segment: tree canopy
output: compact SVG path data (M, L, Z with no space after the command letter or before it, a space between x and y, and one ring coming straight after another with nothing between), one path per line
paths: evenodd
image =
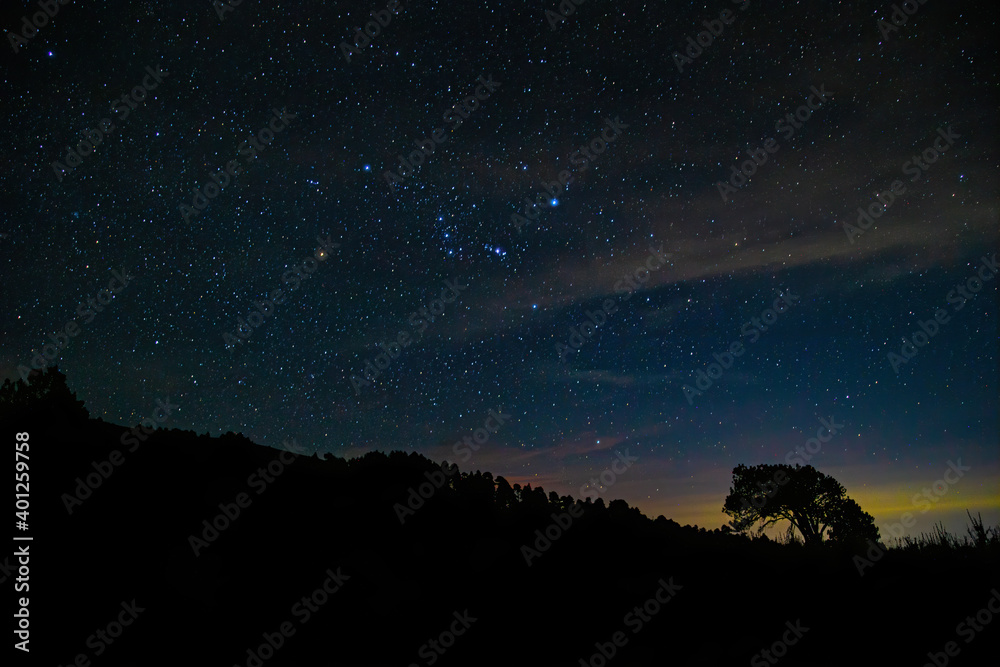
M84 405L68 387L65 375L54 366L32 374L30 382L5 380L0 388L0 418L7 419L18 417L33 419L57 416L86 420L89 414Z
M733 485L723 507L724 512L734 518L731 524L733 530L744 532L759 522L761 530L782 520L790 521L790 532L797 529L807 546L820 543L827 537L836 541L879 539L878 530L871 515L863 511L857 503L846 495L846 489L835 479L807 465L765 464L751 467L741 464L733 468Z

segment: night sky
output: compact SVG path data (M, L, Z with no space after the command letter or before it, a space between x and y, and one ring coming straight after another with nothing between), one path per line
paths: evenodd
M339 456L402 449L576 497L625 452L637 460L599 495L622 498L646 513L715 529L729 520L721 510L736 464L782 463L826 424L840 424L807 462L837 479L880 526L914 510L917 534L937 521L964 534L967 508L993 525L1000 521L997 364L998 104L996 13L992 3L929 1L893 26L891 2L571 2L511 0L503 3L403 2L370 40L356 30L387 2L244 2L234 7L198 0L181 6L151 2L67 3L35 36L4 45L0 245L0 372L14 380L70 321L76 334L50 353L94 418L132 425L171 404L164 426L218 434L233 431L275 448L286 439ZM19 30L36 3L16 2L4 9L4 30ZM931 500L913 499L961 461L962 475Z

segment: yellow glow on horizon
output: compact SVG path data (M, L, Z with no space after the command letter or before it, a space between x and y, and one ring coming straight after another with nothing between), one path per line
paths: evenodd
M913 502L915 495L921 494L923 487L887 482L883 484L849 487L847 495L858 503L864 511L872 515L883 539L893 537L886 529L891 524L901 523L903 517L908 511L912 516L910 527L904 526L905 534L914 536L931 531L937 522L942 521L948 531L961 537L969 523L966 509L975 517L982 511L986 525L996 525L1000 516L1000 476L991 478L980 479L963 486L963 480L947 489L935 502L922 497L917 504ZM695 525L711 530L729 523L730 517L721 510L727 493L685 496L670 503L652 503L645 505L644 513L651 518L662 515L681 524ZM782 521L766 532L770 535L782 533L789 523Z

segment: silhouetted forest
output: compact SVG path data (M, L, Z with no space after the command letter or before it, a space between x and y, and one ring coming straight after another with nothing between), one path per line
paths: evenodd
M481 472L445 467L414 453L370 453L354 460L282 453L230 432L218 438L170 428L131 441L132 427L91 419L56 369L0 389L0 418L8 443L20 432L30 433L32 657L41 664L70 665L82 652L96 665L567 665L924 664L950 640L961 647L955 665L984 665L997 655L1000 621L986 626L966 642L955 626L985 607L999 581L997 540L962 546L943 541L908 549L889 549L860 576L854 560L865 547L838 543L804 546L648 518L621 500L584 502ZM134 600L141 613L111 642L92 638ZM797 623L808 630L773 663L758 656ZM265 661L248 657L283 625L293 630ZM546 530L556 537L526 563L524 545L535 549ZM599 653L619 631L626 639L606 661ZM449 628L463 630L447 647L429 648ZM674 586L665 603L642 607L662 589L663 582ZM5 586L16 576L16 558L4 562ZM412 513L406 505L422 486L427 497ZM326 582L336 591L303 602ZM212 521L223 528L210 539Z

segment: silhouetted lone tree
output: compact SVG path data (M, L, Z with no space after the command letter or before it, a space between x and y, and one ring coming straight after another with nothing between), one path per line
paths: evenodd
M872 516L862 510L858 504L846 495L846 489L832 477L821 473L811 466L770 465L766 464L750 467L741 464L733 469L733 485L723 507L724 512L734 518L730 526L741 533L760 521L762 529L782 520L788 520L801 534L806 545L821 544L828 530L830 539L839 542L872 540L878 542L879 533Z

